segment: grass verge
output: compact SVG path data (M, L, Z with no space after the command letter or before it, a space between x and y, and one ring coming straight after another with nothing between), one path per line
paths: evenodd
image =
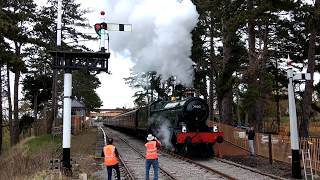
M50 134L37 137L30 137L23 140L18 144L13 147L9 150L4 153L0 156L0 179L28 179L36 172L41 171L48 168L48 162L52 157L52 153L57 144L52 142Z
M13 179L17 180L24 179L34 179L32 180L44 179L51 176L53 172L48 170L49 164L49 160L53 158L53 152L60 146L61 138L55 138L53 142L52 135L43 135L36 137L30 137L21 141L20 143L13 147L9 149L0 156L0 180L5 179ZM97 179L95 175L94 175L97 170L94 155L96 140L96 135L97 131L94 127L76 136L72 136L71 145L71 158L75 160L80 166L80 172L87 173L89 179ZM58 177L54 177L54 179L59 179Z

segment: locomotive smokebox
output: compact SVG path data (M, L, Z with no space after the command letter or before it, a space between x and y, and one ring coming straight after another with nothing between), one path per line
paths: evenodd
M188 98L184 104L183 110L183 114L184 118L183 118L186 122L188 126L198 126L204 124L208 117L209 111L208 105L207 104L203 99L199 98Z

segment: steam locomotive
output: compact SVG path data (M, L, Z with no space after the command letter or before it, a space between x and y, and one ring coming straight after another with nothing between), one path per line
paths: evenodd
M183 100L173 101L157 101L145 107L139 108L119 115L110 119L104 121L104 125L107 126L128 131L133 133L142 135L144 137L149 133L151 133L157 137L167 149L173 150L184 155L188 154L209 157L214 155L213 146L216 142L220 144L223 140L223 132L214 132L213 129L207 126L207 121L209 110L207 103L203 99L196 97L189 97Z

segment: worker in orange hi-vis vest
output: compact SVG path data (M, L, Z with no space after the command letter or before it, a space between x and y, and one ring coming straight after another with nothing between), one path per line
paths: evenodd
M118 152L116 148L113 144L113 140L112 138L108 138L108 141L106 147L105 145L103 149L104 163L107 169L107 172L108 180L111 180L112 178L112 169L115 169L117 174L117 179L120 180L119 162L118 157L119 157Z
M160 141L158 141L156 137L155 137L151 134L149 134L147 138L147 142L148 141L145 145L146 149L146 180L149 180L149 173L151 165L153 166L154 172L154 180L158 180L158 160L157 147L160 147L161 145Z

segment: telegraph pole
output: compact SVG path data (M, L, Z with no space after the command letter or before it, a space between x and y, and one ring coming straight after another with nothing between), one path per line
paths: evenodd
M288 69L287 74L289 82L288 87L288 92L289 108L290 128L290 138L291 142L292 158L292 177L298 179L302 179L301 172L300 158L299 143L299 138L297 126L296 106L295 101L294 91L293 84L293 80L306 80L311 79L310 73L302 73L294 74L292 68L291 62L289 55L288 56Z

